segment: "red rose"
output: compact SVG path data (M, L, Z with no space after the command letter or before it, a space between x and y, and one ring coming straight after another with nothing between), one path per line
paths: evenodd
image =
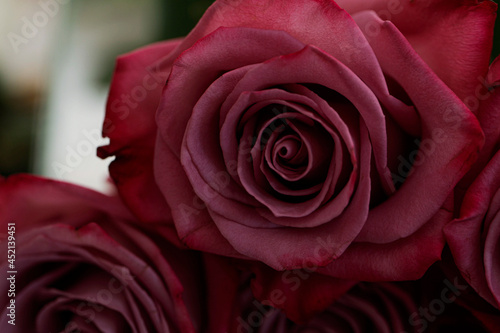
M218 254L261 261L277 270L321 266L320 273L347 279L378 280L417 279L440 256L444 243L442 227L451 220L451 201L445 202L456 184L472 164L483 141L482 131L475 117L462 101L461 79L483 74L487 65L495 6L487 0L470 19L477 29L444 50L433 46L425 49L423 59L398 28L369 11L359 12L353 18L331 1L289 1L217 1L207 12L191 33L183 40L146 48L119 59L111 89L104 132L111 138L110 145L100 150L100 156L117 155L110 170L125 200L143 221L173 221L182 241L189 247ZM458 71L456 66L446 67L446 77L439 78L432 69L439 53L454 54L466 45L472 45L485 34L484 48L468 58L469 63ZM161 73L160 77L168 77L167 85L154 84L152 73ZM449 31L438 24L434 33L445 37ZM449 6L446 12L460 13L464 6ZM417 1L413 6L422 11L430 9Z
M194 332L199 324L197 284L194 279L196 259L164 242L161 251L153 241L155 236L131 224L131 216L117 200L76 186L42 179L36 177L19 175L0 181L1 261L0 266L4 276L0 282L2 293L0 301L2 308L0 328L4 332L46 332ZM7 253L16 255L7 262ZM164 229L158 228L155 233L161 234Z

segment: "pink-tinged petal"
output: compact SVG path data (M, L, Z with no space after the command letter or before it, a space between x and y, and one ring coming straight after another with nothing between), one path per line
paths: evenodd
M110 173L122 198L130 208L142 221L149 222L170 221L170 211L156 185L153 176L153 158L156 135L155 115L163 87L169 74L171 65L161 61L179 45L180 40L173 40L152 45L122 56L118 58L107 102L106 115L103 126L103 136L110 139L110 145L98 148L98 154L102 159L111 156L117 157L110 165Z
M248 297L243 290L239 303L246 302L247 306L240 316L236 332L250 332L258 326L259 333L312 332L360 333L367 332L417 332L425 328L423 317L419 315L415 298L411 293L414 288L412 284L370 283L359 283L326 307L323 311L316 314L302 324L291 322L282 311L266 308L262 305L269 305L269 300L264 300L260 304ZM292 280L288 285L282 285L272 291L271 295L289 295L290 286L295 287L300 283ZM299 287L309 288L308 283L314 282L315 277L311 276L304 279ZM329 286L325 287L325 292L332 290L333 279ZM262 319L256 322L256 314L260 314ZM306 276L306 272L296 272L302 274L293 277ZM299 289L295 293L300 294ZM412 321L408 320L412 315ZM293 291L290 296L294 297ZM340 289L342 285L337 285Z
M232 247L222 235L213 222L203 202L195 193L185 174L184 170L175 156L167 145L160 138L156 144L157 157L155 160L155 170L168 170L168 173L156 172L156 179L161 188L165 188L165 196L172 210L172 216L175 223L178 234L182 242L191 248L217 254L236 257L242 257Z
M470 306L469 308L468 306L469 311L474 314L474 315L489 331L490 332L496 332L500 326L500 314L497 312L489 313L491 312L484 312L480 311L476 308L474 306Z
M158 110L157 119L159 134L168 144L176 155L180 157L180 149L184 131L191 116L193 108L212 82L226 72L249 65L265 61L270 58L300 50L305 45L282 31L273 31L249 28L226 28L222 27L200 40L192 47L181 55L175 62L167 85L164 91L162 101ZM233 43L236 39L239 43Z
M127 297L128 291L113 294L108 298L103 297L99 298L95 295L102 295L103 286L105 286L111 281L115 281L112 275L106 274L102 271L95 271L87 267L86 274L86 278L80 279L82 275L72 280L64 291L43 286L36 293L46 299L46 304L40 311L37 316L37 328L41 331L52 331L56 329L49 326L56 324L54 318L58 313L67 310L81 315L86 323L82 327L80 322L78 326L81 329L87 325L106 326L112 325L119 326L122 330L126 330L127 323L136 333L148 328L144 319L137 315L133 310L129 308ZM88 311L91 309L98 309L101 311ZM163 328L169 327L164 325ZM119 288L123 288L121 284Z
M328 327L330 322L337 321L340 332L365 332L369 331L378 332L402 332L410 327L409 323L407 318L414 312L416 312L416 306L415 301L410 294L403 286L387 283L372 284L368 283L360 283L340 298L334 303L322 314L313 319L308 325L312 327ZM345 327L344 331L339 327Z
M352 15L365 10L373 10L381 19L391 21L401 32L405 36L416 51L436 74L463 100L471 102L470 106L477 105L472 99L476 88L487 71L492 47L494 25L497 5L493 1L459 0L415 1L361 0L337 0L339 5ZM377 26L359 26L368 34L377 34L378 30Z
M443 227L452 220L452 197L450 197L439 211L422 227L416 232L407 237L385 244L380 244L357 242L352 243L348 249L338 258L324 268L319 268L317 272L345 279L355 279L364 281L413 280L419 279L431 265L440 259L446 241L442 232ZM422 244L425 244L425 251L422 250Z
M497 307L500 308L500 285L498 278L500 275L500 218L500 186L491 203L490 209L486 217L486 223L487 233L484 246L484 263L486 280L490 289L496 300ZM498 171L500 174L500 167Z
M365 226L357 240L363 242L387 243L409 236L420 228L437 212L456 184L469 169L475 160L483 143L483 135L478 122L475 117L458 98L428 67L415 52L404 37L390 22L381 20L372 12L363 12L354 16L361 28L369 24L377 27L379 33L374 36L366 35L385 73L395 79L404 89L412 100L420 115L422 127L421 147L420 151L423 161L416 166L398 191L383 203L371 210Z
M247 227L248 223L241 223L241 219L257 219L255 212L242 210L238 219L231 219L211 210L213 220L222 234L238 252L265 263L277 270L300 268L307 264L318 266L324 266L341 255L358 233L366 218L368 209L370 189L369 174L371 149L366 128L361 128L360 177L356 191L352 198L350 206L346 209L342 215L330 222L314 228L300 228L278 227L261 228Z
M445 227L444 231L455 262L464 277L481 296L496 307L500 308L500 285L497 278L499 267L498 260L499 256L498 239L500 232L500 212L500 152L497 153L467 191L460 212L460 217Z
M350 16L333 1L325 0L304 1L300 0L281 0L271 1L249 0L218 0L206 12L197 25L183 41L167 61L173 61L177 55L190 47L202 38L220 27L242 27L281 31L286 32L303 43L317 46L346 65L369 86L381 88L385 85L382 73L374 55L360 30Z
M285 31L305 44L315 45L337 59L348 67L366 83L389 109L398 109L404 116L395 118L411 133L418 133L417 117L412 107L407 107L388 94L387 87L379 65L372 51L365 38L350 16L336 5L333 1L324 0L308 1L293 0L261 1L251 0L253 1L219 1L209 8L198 24L170 58L170 62L174 60L177 54L187 49L198 40L220 26L231 27L252 27L264 29ZM275 19L280 16L280 20Z
M478 118L485 135L486 141L482 151L481 152L481 158L484 155L491 156L500 143L500 61L500 56L491 64L488 74L488 81L485 82L481 88L482 95L478 90L476 90L477 96L481 101L480 108L478 114Z
M313 47L306 47L301 52L277 58L265 63L251 66L247 74L241 79L232 92L227 98L225 103L234 104L244 91L254 91L280 84L287 84L293 82L308 82L322 84L343 94L357 106L369 127L372 143L377 145L376 154L379 165L383 165L386 146L384 135L385 131L383 115L377 100L361 81L348 70L332 58ZM225 199L218 195L215 187L208 192L204 193L206 188L213 184L218 184L214 177L223 166L212 169L205 163L199 162L204 154L194 154L184 155L184 165L188 170L188 174L192 178L191 183L197 184L195 189L198 194L214 213L223 215L231 220L246 224L243 220L251 219L255 221L260 218L254 213L248 212L249 208L234 202L229 205L223 203ZM206 142L198 140L192 140L192 149L201 149ZM317 66L312 70L304 70L312 59L316 59ZM324 72L332 72L341 71L342 75L338 77L325 76ZM362 92L356 93L345 88L353 85L359 86ZM199 131L207 131L215 125L211 121L211 127L198 126ZM206 94L208 99L219 93L219 89ZM364 221L361 213L356 221L360 223ZM232 72L219 79L232 78ZM195 169L191 164L190 159L197 161ZM200 186L203 178L207 178L206 185ZM352 229L360 225L351 222ZM232 87L231 81L224 86ZM344 84L340 83L340 78L345 80ZM289 70L289 66L293 66L294 70ZM373 112L379 107L379 113ZM285 63L288 70L283 70ZM190 139L187 132L186 141ZM215 148L208 147L202 151ZM200 174L206 175L201 179ZM262 81L262 77L269 78ZM192 133L199 133L193 129ZM223 99L226 94L221 94ZM202 98L197 108L204 99ZM206 138L211 138L207 133ZM217 106L210 106L217 109ZM365 188L359 191L364 192ZM199 122L198 118L194 121Z
M357 281L342 280L314 273L317 267L312 266L308 269L304 269L291 271L276 271L267 266L260 263L251 263L250 268L255 275L251 285L252 291L256 299L267 305L282 309L288 318L297 323L305 323L313 316L326 308L355 285Z

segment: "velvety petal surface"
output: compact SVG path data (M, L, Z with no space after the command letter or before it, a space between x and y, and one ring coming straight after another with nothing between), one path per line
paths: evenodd
M98 155L103 158L115 155L115 160L110 163L110 174L116 185L120 195L134 213L142 220L146 222L165 222L170 223L170 211L154 180L153 173L153 158L156 135L155 115L161 93L170 71L171 64L161 61L179 45L180 40L172 40L151 45L122 56L118 58L108 98L102 134L110 139L110 145L98 148Z
M480 295L494 306L500 308L500 286L498 282L499 262L500 254L498 246L498 240L500 236L500 152L496 154L466 192L461 208L459 218L447 225L444 231L452 253L455 263L466 280Z
M492 1L462 0L427 0L421 1L365 0L337 0L338 5L352 15L365 10L372 10L383 20L390 20L408 40L416 51L436 74L470 107L477 108L477 103L473 101L477 87L486 74L492 47L494 22L495 22L497 5ZM369 24L360 28L370 35L376 35L380 32L377 26Z
M484 140L482 131L476 118L457 97L429 68L421 59L403 36L391 22L383 21L373 12L363 12L354 16L360 27L370 24L378 28L379 33L374 36L366 35L385 73L395 79L404 89L412 100L419 114L422 127L422 142L426 141L429 146L425 151L422 143L421 152L423 161L406 179L400 189L385 202L371 210L365 226L357 240L380 243L389 242L410 235L428 221L438 210L455 185L471 166L477 157Z

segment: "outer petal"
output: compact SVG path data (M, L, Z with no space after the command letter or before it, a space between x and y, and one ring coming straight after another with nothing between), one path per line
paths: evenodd
M431 265L440 259L446 241L442 232L443 227L452 220L453 197L449 197L443 206L427 223L416 232L407 237L385 244L378 244L358 242L353 243L341 256L325 267L319 268L317 272L345 279L355 279L365 281L383 281L394 280L398 281L419 279ZM425 250L421 247L425 243Z
M481 102L477 116L485 135L485 144L481 151L478 159L469 172L459 184L459 192L464 192L488 163L494 154L500 147L500 60L499 56L491 65L488 73L487 80L483 80L482 84L477 87L475 92L477 99Z
M357 281L332 278L321 274L314 273L317 267L313 267L304 269L289 271L276 271L260 263L253 263L251 269L255 275L251 285L253 294L259 301L266 304L283 310L288 318L297 323L305 323L313 316L326 308L355 285Z
M465 0L428 0L424 1L380 0L337 0L338 4L352 15L363 10L373 10L384 20L390 20L403 34L417 52L438 76L462 99L474 97L474 91L486 73L492 48L493 30L496 14L496 4L491 1ZM377 34L377 28L367 26L365 31Z
M155 170L168 170L168 177L157 175L158 182L162 188L165 187L165 195L172 209L172 213L178 234L182 242L191 248L207 252L234 257L242 257L228 242L221 234L214 223L207 210L205 205L194 192L190 183L180 163L169 147L159 137L156 147Z
M373 36L366 35L385 73L396 80L409 95L420 115L422 127L421 150L423 162L416 166L400 189L385 202L371 210L366 224L357 240L380 243L389 242L412 234L428 221L438 210L460 179L470 168L477 157L479 148L483 145L483 135L476 118L457 97L425 64L391 22L383 22L372 11L356 14L355 18L361 28L367 25L377 27L379 33Z
M189 48L202 38L206 36L220 27L242 27L281 31L286 32L303 43L317 46L343 63L359 76L367 85L374 87L379 87L384 85L383 77L375 57L362 33L348 14L332 1L328 0L314 0L308 1L290 0L261 1L257 0L218 0L207 11L198 24L179 46L164 62L172 63L179 54Z
M217 229L207 211L205 205L195 193L180 163L180 151L184 131L192 111L199 98L212 82L223 72L256 62L260 62L279 55L283 52L288 53L301 48L303 44L282 32L270 32L254 29L228 29L222 28L197 43L189 52L184 53L175 64L160 107L158 111L157 119L159 131L155 159L155 174L157 182L172 210L172 214L180 237L188 246L201 250L224 255L241 257L223 237ZM245 38L248 42L241 45L227 42L226 36L234 38ZM264 43L269 47L261 48L253 44L257 41ZM206 57L207 52L216 52L217 56L211 57ZM251 42L253 36L259 36L258 40ZM179 83L189 83L189 90L184 85ZM201 54L202 58L191 56Z
M445 275L450 282L459 287L458 290L456 302L462 309L467 309L472 315L478 319L482 326L478 322L476 325L477 328L484 326L486 332L496 332L500 326L500 310L492 305L483 298L472 288L470 286L455 264L451 255L450 251L443 251L443 257L442 268ZM430 290L424 286L429 285L429 281L424 278L422 281L423 291Z
M170 211L156 185L153 176L153 157L156 134L155 114L163 87L170 71L170 63L161 61L178 46L181 40L173 40L148 46L118 58L114 75L109 94L103 128L103 136L111 138L108 146L99 148L98 155L102 158L110 156L117 156L110 166L110 173L122 198L136 215L145 222L170 221Z
M242 282L245 278L232 262L229 258L220 257L204 253L203 257L204 259L207 290L206 298L207 302L206 307L208 310L208 328L207 332L234 332L231 328L236 326L237 322L236 318L241 312L241 305L238 299L240 295Z
M448 242L455 262L464 277L482 297L496 307L500 309L500 287L497 274L499 268L498 237L500 226L500 173L500 152L498 152L468 190L462 204L460 217L448 225L444 230Z

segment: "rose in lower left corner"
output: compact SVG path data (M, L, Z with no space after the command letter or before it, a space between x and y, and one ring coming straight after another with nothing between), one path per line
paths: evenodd
M26 175L16 175L0 181L0 225L6 233L8 223L15 223L15 260L11 267L7 260L7 238L4 233L0 238L1 252L0 266L3 273L15 270L15 293L9 300L7 293L2 293L0 300L2 315L0 321L0 331L9 332L13 329L18 332L195 332L199 330L198 285L196 267L196 258L193 254L178 250L163 240L161 244L155 239L163 230L148 230L137 228L130 214L118 200L77 186ZM14 326L8 323L7 307L11 299L15 300L17 316ZM0 281L1 290L6 290L9 282L5 278Z

